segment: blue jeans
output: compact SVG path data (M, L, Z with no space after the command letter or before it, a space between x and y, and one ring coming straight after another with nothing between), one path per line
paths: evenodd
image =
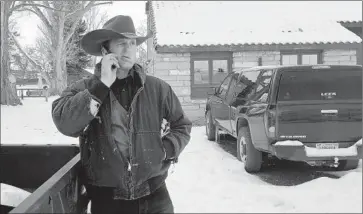
M105 214L103 213L112 214L116 214L125 213L129 214L164 213L174 213L174 208L169 194L166 185L164 184L157 190L151 194L142 198L134 200L115 200L108 194L100 188L92 188L90 196L91 202L91 213L94 214Z

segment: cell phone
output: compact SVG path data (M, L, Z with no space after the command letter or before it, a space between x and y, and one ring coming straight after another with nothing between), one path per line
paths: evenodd
M103 46L101 48L101 52L103 56L108 55L106 54L111 54L111 53L108 49ZM116 65L114 64L112 64L111 68L112 70L116 69Z

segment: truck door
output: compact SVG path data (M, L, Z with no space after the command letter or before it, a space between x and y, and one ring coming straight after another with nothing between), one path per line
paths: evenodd
M213 106L213 110L212 111L216 121L221 127L227 130L230 130L229 111L229 106L227 102L226 101L226 97L229 87L232 77L232 73L225 78L220 86L216 95L216 98Z

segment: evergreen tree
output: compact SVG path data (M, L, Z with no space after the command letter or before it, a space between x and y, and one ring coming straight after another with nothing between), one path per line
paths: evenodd
M86 53L81 47L81 40L83 36L87 30L86 22L83 20L81 20L78 25L71 39L71 44L69 45L71 50L68 55L66 64L67 68L68 74L76 74L80 72L85 68L86 68L91 59L91 56ZM72 23L66 22L65 27L65 31L69 30Z

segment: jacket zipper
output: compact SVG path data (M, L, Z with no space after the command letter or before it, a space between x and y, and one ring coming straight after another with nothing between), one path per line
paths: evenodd
M128 170L130 178L131 186L131 194L130 199L133 199L134 197L134 193L132 177L132 153L133 149L132 144L132 134L131 136L129 131L129 153L130 159L128 163ZM130 108L129 116L128 127L130 129L131 122L132 118L133 110L134 110L133 105L135 101L140 93L144 88L143 86L139 88L134 97L131 103Z

